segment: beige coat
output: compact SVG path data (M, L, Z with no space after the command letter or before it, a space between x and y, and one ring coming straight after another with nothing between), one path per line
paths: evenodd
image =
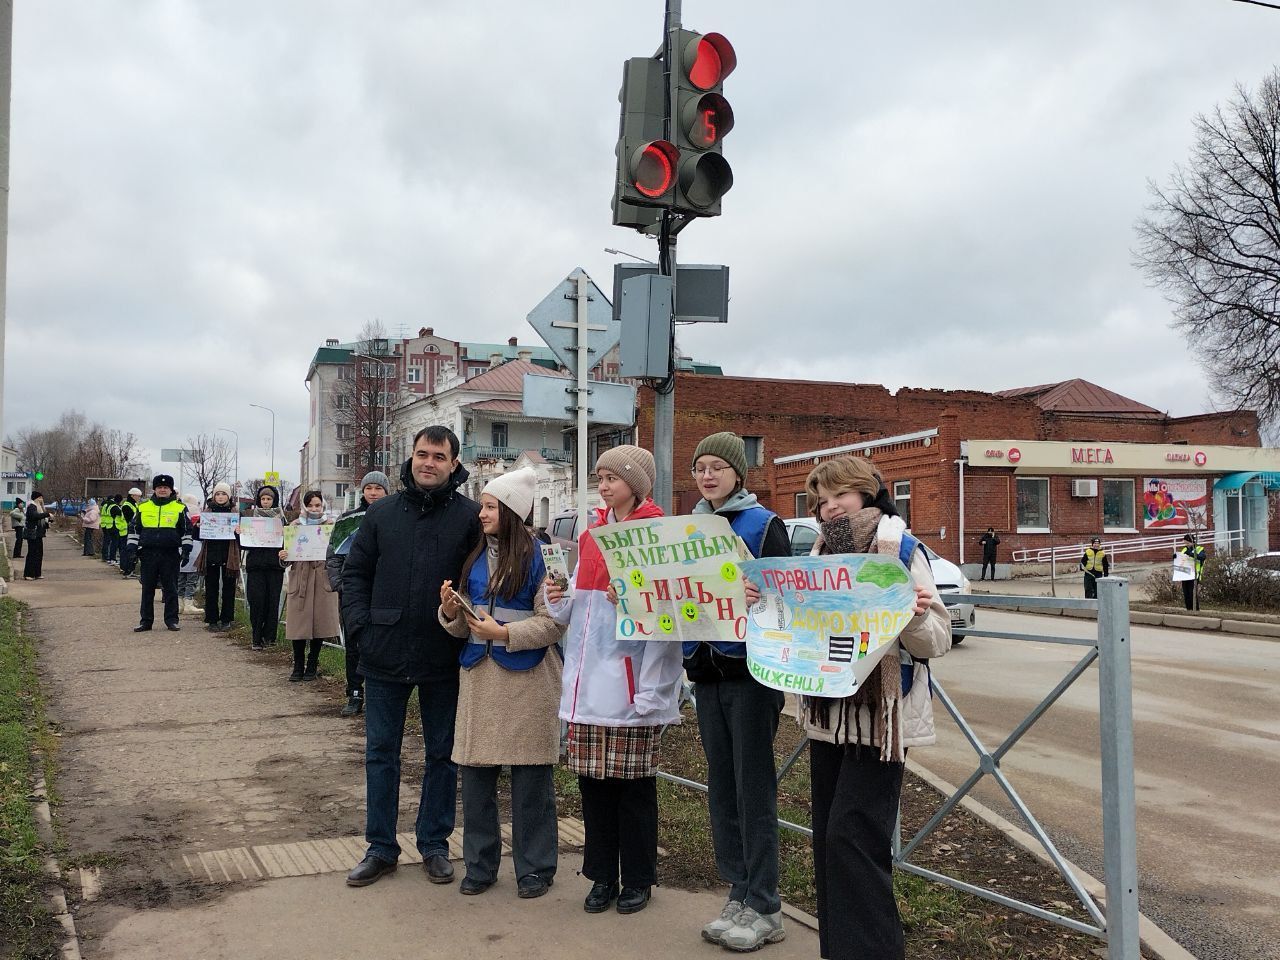
M469 670L461 669L452 761L467 766L528 765L549 765L558 762L560 733L558 714L561 680L561 656L557 650L548 650L541 663L529 671L508 671L487 657ZM549 618L543 597L543 587L538 585L533 617L508 624L508 649L515 652L549 647L559 641L565 629ZM467 622L461 614L454 620L447 619L441 609L440 622L451 635L462 639L470 635Z
M288 564L288 582L286 594L286 639L291 641L335 637L339 635L338 596L330 587L324 561L296 561Z

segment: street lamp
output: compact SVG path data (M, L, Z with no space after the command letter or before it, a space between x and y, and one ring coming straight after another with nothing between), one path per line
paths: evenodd
M268 407L254 403L249 403L251 407L262 409L271 414L271 446L270 450L271 470L274 474L274 451L275 429L274 423L275 419L274 411Z
M239 443L238 436L238 432L229 428L215 428L219 431L230 432L235 436L235 463L234 467L235 493L236 502L238 505L239 499L238 459L238 449Z
M612 248L604 248L604 252L609 254L625 256L641 262L657 265L655 261L632 254L628 252Z

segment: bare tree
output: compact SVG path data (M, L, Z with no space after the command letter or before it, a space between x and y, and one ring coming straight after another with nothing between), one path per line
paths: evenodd
M339 449L350 457L352 476L360 476L374 468L384 469L387 462L392 426L396 409L406 396L400 371L399 361L380 321L375 319L366 323L360 332L350 366L343 377L334 382L327 399L327 415L336 428Z
M1176 165L1167 185L1148 184L1154 200L1137 226L1139 241L1134 262L1174 305L1174 322L1203 366L1218 400L1236 408L1254 408L1263 422L1280 423L1280 71L1279 67L1264 79L1255 95L1239 84L1230 102L1194 119L1195 143L1187 165Z
M85 479L89 477L127 477L140 475L145 469L137 439L133 434L89 422L81 412L71 410L63 413L54 425L47 427L29 427L21 430L8 441L18 453L20 469L45 474L39 485L49 501L78 498L83 495Z
M234 448L226 439L214 434L201 433L187 438L186 447L190 452L185 465L192 473L196 483L201 489L203 501L207 501L210 497L214 486L219 482L230 481L234 459Z

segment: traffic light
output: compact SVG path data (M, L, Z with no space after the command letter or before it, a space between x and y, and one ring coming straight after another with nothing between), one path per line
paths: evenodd
M692 216L718 216L721 212L720 200L733 184L732 170L722 154L722 140L734 127L733 109L723 95L723 81L736 67L736 53L728 40L719 33L700 34L682 29L675 40L672 65L677 74L677 96L672 111L672 136L680 157L673 210Z
M651 58L631 58L625 62L623 82L619 97L621 108L619 137L616 148L617 170L613 203L613 224L644 229L654 226L659 221L661 208L668 208L672 205L679 156L675 146L664 137L665 102L662 61Z
M37 481L43 481L44 477L44 473L37 470L34 475L34 479Z

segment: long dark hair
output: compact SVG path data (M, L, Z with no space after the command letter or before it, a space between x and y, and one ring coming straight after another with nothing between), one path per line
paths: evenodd
M499 524L496 536L498 547L497 562L488 582L487 597L510 600L516 596L527 580L533 559L534 542L525 525L524 520L516 515L506 504L499 502ZM483 557L487 548L487 536L482 534L466 560L462 569L459 593L464 593L474 564Z

